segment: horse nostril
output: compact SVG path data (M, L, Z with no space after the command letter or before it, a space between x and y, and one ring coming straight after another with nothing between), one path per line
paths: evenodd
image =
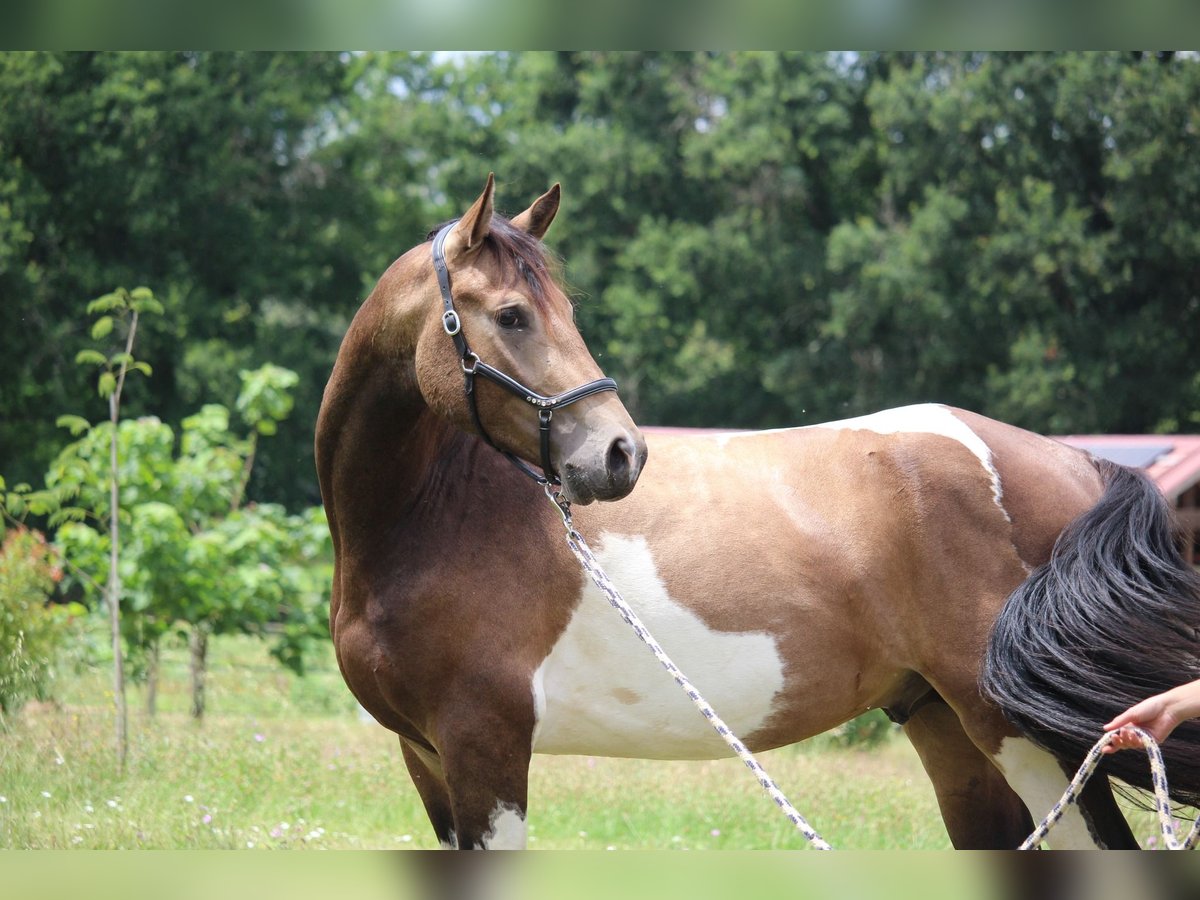
M633 464L634 448L631 442L624 436L613 441L609 448L607 460L609 475L614 478L626 478Z

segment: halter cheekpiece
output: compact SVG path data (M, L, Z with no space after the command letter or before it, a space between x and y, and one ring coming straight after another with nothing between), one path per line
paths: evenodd
M432 255L444 309L442 320L443 329L453 340L459 355L465 382L465 391L474 426L484 441L503 454L524 473L542 485L561 485L561 480L551 465L550 454L551 420L555 411L596 393L617 390L617 383L610 377L600 378L554 396L545 396L527 387L515 379L482 361L470 348L462 329L462 323L453 303L449 274L444 255L444 241L457 220L442 227L432 241ZM495 444L482 424L477 407L474 385L476 376L482 376L522 399L538 410L542 473L538 472L519 457Z

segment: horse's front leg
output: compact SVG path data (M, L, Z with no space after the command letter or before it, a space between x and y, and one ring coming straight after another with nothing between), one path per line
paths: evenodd
M454 846L460 849L524 849L527 837L526 820L529 764L531 760L534 717L531 692L525 691L526 696L490 703L457 706L451 718L439 728L439 757L448 792L453 821Z
M402 737L400 741L406 766L415 787L422 801L436 836L444 849L455 849L457 842L449 791L440 758L433 752Z

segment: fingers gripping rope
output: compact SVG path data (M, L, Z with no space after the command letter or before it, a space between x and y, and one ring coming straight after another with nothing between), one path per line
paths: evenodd
M545 492L563 517L568 546L601 592L654 655L726 743L754 775L762 788L815 849L825 850L833 849L793 806L752 754L717 714L655 640L606 575L580 533L574 529L569 504L548 486ZM1196 820L1187 838L1180 842L1172 814L1164 760L1155 738L1136 726L1127 726L1140 738L1150 760L1157 811L1166 849L1193 849L1200 840L1200 816ZM1102 751L1116 737L1114 732L1104 735L1092 748L1064 794L1019 849L1024 850L1036 848L1063 816L1067 808L1074 803L1102 760Z

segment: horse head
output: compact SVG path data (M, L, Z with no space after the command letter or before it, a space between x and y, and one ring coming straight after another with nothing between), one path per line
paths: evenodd
M621 499L633 489L646 458L646 443L616 394L615 383L603 376L575 326L572 305L558 282L541 240L557 213L561 194L557 184L511 221L493 212L494 180L490 175L482 194L461 218L437 231L427 264L422 321L414 355L417 383L427 406L465 431L477 433L537 479L561 484L562 497L575 503Z

